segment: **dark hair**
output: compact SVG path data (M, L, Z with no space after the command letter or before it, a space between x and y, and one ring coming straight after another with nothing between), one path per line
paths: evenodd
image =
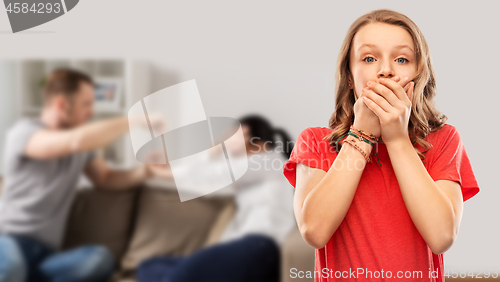
M239 118L240 123L249 127L251 138L258 138L257 142L258 141L263 142L270 142L273 149L277 146L277 142L281 140L283 145L281 149L286 158L288 159L293 149L293 141L285 130L281 128L274 128L268 120L262 116L256 114L252 114ZM276 139L276 135L280 135L280 139Z
M93 85L93 82L90 76L89 76L84 73L77 70L66 68L58 68L49 74L44 83L44 87L43 92L45 98L49 98L54 95L61 94L67 97L73 96L78 90L82 82L88 83Z

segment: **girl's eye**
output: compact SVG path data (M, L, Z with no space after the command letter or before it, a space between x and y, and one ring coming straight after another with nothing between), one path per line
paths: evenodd
M402 57L397 59L398 60L404 60L402 62L400 61L402 63L408 62L409 61L405 58Z
M366 62L367 59L373 59L375 58L369 56L367 57L366 57L362 60Z
M400 61L397 62L403 63L408 62L410 61L405 58L401 57L401 58L396 59ZM367 61L367 59L373 59L374 61L374 58L369 56L367 58L366 56L363 60L363 61L368 62L374 62L372 61Z

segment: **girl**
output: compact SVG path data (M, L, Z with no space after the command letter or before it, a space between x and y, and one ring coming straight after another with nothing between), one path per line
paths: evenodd
M280 258L279 249L288 234L296 224L293 217L293 191L284 178L281 171L282 165L290 156L292 148L287 146L280 146L280 141L289 146L292 142L284 129L276 129L264 118L258 115L249 115L239 119L245 139L246 151L240 152L238 146L225 142L226 146L234 155L239 154L243 156L242 161L248 161L248 171L234 184L205 196L214 196L231 195L235 197L237 212L224 231L218 244L202 249L188 256L165 256L148 259L140 264L137 271L138 280L142 282L190 282L194 281L241 282L279 282ZM200 181L217 181L218 175L196 176L193 187ZM193 178L193 167L188 167L182 172L187 177ZM163 177L172 178L172 173L164 170ZM225 158L221 164L213 164L227 167ZM175 176L179 178L178 169Z
M300 133L290 158L283 167L284 174L296 190L294 198L294 212L302 236L306 242L315 248L315 281L395 281L444 281L443 253L450 248L457 236L462 215L463 203L480 191L460 136L454 126L445 123L447 118L435 109L436 82L429 49L424 36L412 20L394 11L384 9L373 11L358 18L350 27L338 57L335 110L329 122L329 127L310 127Z

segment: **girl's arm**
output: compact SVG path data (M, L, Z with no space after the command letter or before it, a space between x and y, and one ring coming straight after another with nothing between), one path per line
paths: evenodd
M297 164L296 171L296 189L294 199L294 213L302 236L307 243L317 249L324 247L341 223L345 216L351 204L367 161L360 152L345 142L328 172L301 164ZM364 100L366 87L359 96L355 95L356 101L353 108L355 117L353 127L380 137L381 129L380 122L376 115L366 104ZM372 146L364 142L355 142L367 155L371 154ZM403 89L401 83L407 83L402 81L389 79ZM350 135L345 139L358 140Z
M391 161L405 204L415 226L431 250L436 254L441 254L451 247L457 235L462 215L463 201L460 185L456 182L445 180L434 181L427 171L411 143L408 132L408 125L411 111L414 86L414 82L410 82L407 92L399 85L391 79L380 79L380 83L373 82L369 89L365 94L365 103L379 118L381 126L382 138L387 147ZM408 77L403 82L411 81Z
M458 233L463 210L463 200L460 186L457 182L446 180L442 180L434 181L427 171L411 143L410 139L387 144L387 149L399 184L403 199L414 224L429 247L435 254L439 254L443 253L451 247Z
M302 236L307 243L317 249L324 247L336 230L344 218L351 204L364 169L367 162L360 152L350 145L345 142L328 172L298 163L296 169L296 189L294 197L294 211L297 223ZM362 148L369 156L373 147L364 142L355 143ZM354 139L351 135L345 139Z

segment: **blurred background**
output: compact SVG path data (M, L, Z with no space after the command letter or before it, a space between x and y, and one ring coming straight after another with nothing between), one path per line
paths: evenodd
M459 239L445 255L445 265L449 270L482 272L500 270L500 229L495 218L500 214L498 182L496 178L500 153L494 148L477 144L477 138L495 125L499 90L493 85L500 73L494 61L499 39L495 35L499 22L496 12L499 4L495 1L477 1L473 3L454 3L452 10L446 2L426 1L404 3L400 1L337 3L326 1L254 1L250 2L214 1L110 1L83 1L67 15L38 27L12 35L6 13L0 12L0 34L2 45L0 68L0 141L2 148L5 131L14 121L22 117L36 115L40 108L39 90L44 76L52 69L59 66L69 66L90 73L100 84L95 119L125 114L130 106L143 97L165 87L191 79L196 80L207 116L224 116L237 118L247 113L260 113L269 118L275 126L285 127L294 140L304 128L316 126L328 127L328 120L334 108L335 66L340 46L349 25L359 16L373 9L389 8L406 14L420 27L430 45L438 86L437 107L449 117L448 123L459 129L482 192L465 204ZM133 166L135 161L128 136L100 152L111 164L120 167ZM494 137L499 137L498 132L493 132Z
M0 61L2 93L4 111L2 111L2 134L14 120L24 117L35 117L39 116L43 106L42 88L48 75L57 68L69 68L81 71L91 76L94 80L95 99L93 120L105 119L111 117L127 115L128 111L133 104L149 94L151 89L150 70L147 63L135 60L119 59L91 59L60 58L56 59L30 59L4 60ZM130 168L138 164L135 160L129 136L125 136L107 148L101 149L98 153L106 159L111 166L118 168Z

